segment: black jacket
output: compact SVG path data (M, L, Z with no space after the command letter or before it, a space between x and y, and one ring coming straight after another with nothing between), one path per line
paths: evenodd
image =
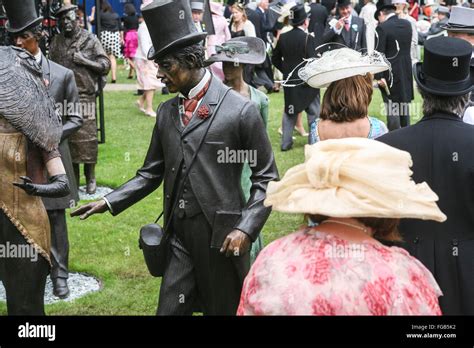
M316 41L318 45L322 43L324 31L326 26L326 24L328 17L328 12L326 8L322 5L318 3L311 3L310 6L311 10L310 15L309 31L313 33L315 37Z
M290 31L281 35L273 52L272 58L272 62L283 74L285 79L301 62L302 64L304 58L308 58L315 57L316 40L312 35L305 32L299 28L295 28ZM285 108L285 112L291 115L294 115L306 109L313 100L319 96L319 89L310 88L307 84L295 87L284 87ZM291 79L298 79L298 70L292 74ZM291 81L288 83L297 83L302 81Z
M48 82L48 87L49 93L55 101L56 105L60 105L60 110L62 111L63 133L59 147L61 158L67 174L71 193L68 196L60 198L43 198L43 202L47 210L55 210L71 208L79 202L79 198L76 181L73 170L72 160L67 139L81 127L83 123L79 101L79 97L74 75L72 71L42 56L42 64L43 76Z
M342 28L341 34L336 34L332 28L327 23L322 39L322 43L338 43L359 51L367 48L366 41L366 28L365 23L363 19L354 15L352 15L349 32ZM336 19L340 19L337 16Z
M271 145L259 111L253 102L244 98L234 91L230 91L218 111L189 174L189 182L203 212L211 226L216 230L215 218L220 211L220 221L224 221L223 215L228 217L227 221L235 221L235 215L241 215L236 223L229 227L238 229L248 234L253 241L257 238L271 211L263 205L268 182L278 179L278 174ZM165 224L169 217L173 192L181 162L188 166L212 114L227 88L218 78L212 77L211 84L200 105L208 105L211 111L208 119L202 119L195 115L182 133L178 105L178 96L161 104L157 112L157 119L143 167L139 170L134 178L106 196L112 208L112 215L118 214L154 191L164 182L164 208ZM224 163L218 160L219 153L227 149L232 150L252 150L257 156L256 166L252 168L252 183L250 199L246 202L240 185L243 163Z
M412 28L410 22L404 19L400 19L396 14L377 26L375 44L376 50L385 54L391 65L393 77L393 82L392 87L389 87L392 101L399 102L409 102L414 99L412 71L411 57L410 53L412 36ZM387 71L376 75L377 80L384 77L389 85L391 84L390 77L390 73Z
M377 139L385 143L410 153L413 160L413 178L416 183L426 182L439 197L438 206L448 218L444 223L410 219L402 219L399 229L404 239L402 246L423 263L434 275L444 294L440 299L441 308L444 314L455 314L474 315L474 144L474 126L462 122L460 118L451 114L436 114L429 117L425 117L415 125L393 131Z

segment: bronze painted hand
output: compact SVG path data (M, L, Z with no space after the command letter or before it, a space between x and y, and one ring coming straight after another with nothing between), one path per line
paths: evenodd
M108 209L108 207L105 201L106 200L101 199L101 200L94 202L89 203L82 206L70 213L71 217L74 217L79 216L81 220L85 220L86 219L90 216L95 214L102 213L106 212Z
M227 258L232 255L237 257L247 252L250 248L251 241L248 235L241 231L236 229L229 233L226 238L220 250L221 253L225 253Z

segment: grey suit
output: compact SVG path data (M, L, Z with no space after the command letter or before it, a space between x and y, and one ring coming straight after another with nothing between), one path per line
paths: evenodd
M206 105L210 108L209 118L201 118L195 115L184 129L181 124L177 96L160 105L157 114L157 119L150 145L144 164L135 177L107 196L113 216L120 213L158 188L164 180L164 209L165 223L172 218L171 227L174 233L171 243L167 267L162 281L158 314L191 314L194 307L193 298L197 299L205 314L235 314L238 305L243 279L249 268L249 254L227 258L218 251L227 233L236 228L249 235L254 242L272 210L263 205L268 182L277 179L278 175L271 145L260 114L255 104L234 91L228 92L217 114L212 114L227 88L216 78L212 77L209 88L200 105ZM181 179L182 172L188 165L205 131L211 117L215 117L204 142L195 160L186 183L189 190L185 201L194 200L198 206L189 201L190 208L170 214L175 186ZM230 159L224 160L218 156L227 150L252 150L257 156L256 164L252 169L252 183L250 199L246 202L240 183L243 164ZM182 304L180 295L187 298Z
M336 34L332 28L327 24L324 34L323 33L322 43L338 43L346 46L352 49L356 50L367 49L366 40L366 27L363 19L358 17L353 14L351 19L349 31L348 31L343 28L340 34ZM339 48L336 45L335 48Z
M71 193L67 196L62 198L43 198L43 202L48 213L51 226L51 255L52 265L51 278L68 278L68 253L69 249L66 220L65 215L65 209L75 206L79 199L76 182L73 170L71 156L67 139L82 126L83 120L80 113L79 102L79 97L74 75L72 71L50 60L43 56L41 62L43 73L43 78L48 81L48 87L49 93L61 110L63 123L63 132L59 148L64 166L69 180Z

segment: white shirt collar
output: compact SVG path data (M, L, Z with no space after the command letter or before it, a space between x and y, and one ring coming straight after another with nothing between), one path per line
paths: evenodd
M42 58L42 53L40 49L39 52L35 55L34 56L35 59L38 64L41 64Z
M305 32L305 33L309 33L308 32L307 28L304 28L304 26L299 26L298 28Z
M190 99L194 98L204 87L207 83L210 80L211 76L210 72L206 69L205 71L205 75L204 76L198 84L190 90L188 97ZM180 92L179 96L182 98L187 98L182 94Z

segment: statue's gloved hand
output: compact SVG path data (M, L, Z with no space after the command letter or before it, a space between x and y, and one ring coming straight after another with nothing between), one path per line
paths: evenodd
M221 253L225 253L227 257L232 256L238 256L242 255L247 252L250 248L251 242L250 237L245 233L236 229L228 234L220 250Z
M68 179L66 174L59 174L49 178L49 184L33 184L31 178L24 176L19 177L23 180L23 183L13 183L13 185L18 187L24 190L29 195L45 197L56 198L63 197L69 194L70 192Z

